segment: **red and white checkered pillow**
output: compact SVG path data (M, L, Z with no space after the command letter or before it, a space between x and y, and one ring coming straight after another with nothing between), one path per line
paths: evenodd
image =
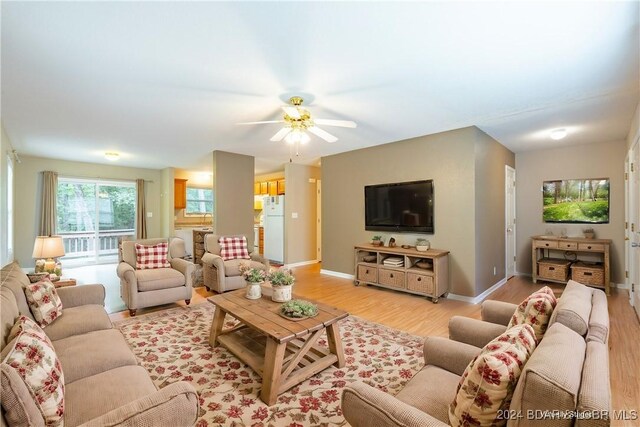
M135 244L136 252L136 269L142 270L143 269L170 268L170 264L168 261L168 243L164 242L151 246L147 246L137 243Z
M219 237L219 243L221 248L220 255L224 260L241 259L251 259L247 247L247 241L245 236L241 236L239 237Z

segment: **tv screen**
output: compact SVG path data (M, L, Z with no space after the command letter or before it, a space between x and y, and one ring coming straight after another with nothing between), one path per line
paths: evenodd
M432 180L419 181L365 186L365 229L375 231L402 231L434 233L434 193Z
M589 223L594 224L609 223L609 198L610 184L608 178L600 178L596 179L582 179L543 181L543 221L551 223Z

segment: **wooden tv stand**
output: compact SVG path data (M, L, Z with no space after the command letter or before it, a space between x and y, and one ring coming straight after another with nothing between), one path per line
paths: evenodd
M433 303L437 303L440 297L449 293L449 272L448 257L449 251L433 249L426 251L418 251L414 248L406 249L399 247L391 247L376 246L369 244L355 245L355 282L356 286L363 284L371 285L430 297ZM384 264L384 260L390 257L400 257L403 262L402 266L392 266ZM420 268L416 264L419 260L429 264L429 268ZM373 257L372 261L365 261L365 257Z

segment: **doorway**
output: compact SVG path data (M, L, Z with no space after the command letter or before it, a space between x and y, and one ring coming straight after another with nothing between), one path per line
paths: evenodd
M630 290L630 302L634 307L636 314L640 317L640 280L640 170L640 135L631 147L625 163L626 183L626 222L625 235L626 269L628 273L627 283Z
M322 261L322 219L321 212L322 214L321 201L322 200L321 193L321 180L318 179L316 182L317 189L317 193L316 195L317 199L316 208L317 206L316 213L317 218L316 221L316 243L317 261L320 262Z
M516 274L516 190L515 186L516 182L516 170L506 164L505 169L505 258L505 278L508 280Z

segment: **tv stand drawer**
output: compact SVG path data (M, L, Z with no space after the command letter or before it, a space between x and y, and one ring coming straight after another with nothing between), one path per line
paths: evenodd
M366 282L370 282L374 283L377 282L378 276L378 271L377 267L374 267L366 265L358 265L357 278L358 280Z
M434 295L434 285L433 276L411 272L407 272L407 289L415 292L419 292L428 295Z
M402 271L380 268L378 272L378 282L382 285L392 287L400 288L404 288L405 273Z

